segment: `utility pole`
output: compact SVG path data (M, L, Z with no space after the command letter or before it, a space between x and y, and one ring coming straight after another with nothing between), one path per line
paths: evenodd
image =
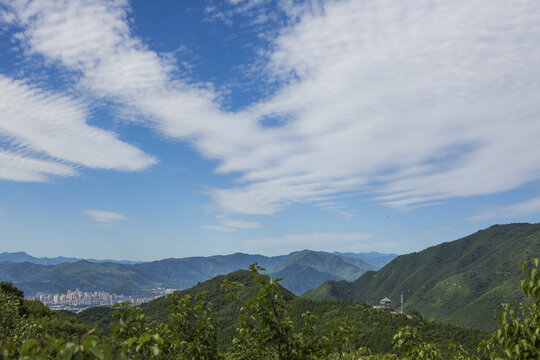
M403 294L401 294L401 311L403 314Z

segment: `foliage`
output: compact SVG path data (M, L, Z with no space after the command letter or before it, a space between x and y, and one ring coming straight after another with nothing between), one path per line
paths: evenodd
M502 308L497 317L499 329L493 333L490 339L479 346L481 350L492 359L536 359L540 358L540 290L539 259L536 258L531 261L527 261L522 264L522 270L528 274L528 280L521 280L520 287L524 295L528 298L529 302L520 303L521 317L517 315L515 311L509 303L502 303Z
M0 359L87 359L91 360L164 359L180 359L213 360L223 359L310 360L394 360L398 359L441 360L480 360L461 344L442 348L443 342L434 340L433 333L437 329L422 319L409 319L403 315L376 311L364 304L354 302L332 303L297 299L279 285L280 280L261 274L262 268L255 264L250 267L249 277L245 273L235 274L236 278L250 279L249 285L226 279L219 290L228 294L228 304L238 304L240 313L230 351L224 354L218 352L217 337L218 325L215 316L213 304L207 300L209 292L201 292L192 296L176 293L167 297L169 314L168 322L160 323L145 315L141 308L125 303L114 306L110 336L104 336L94 330L81 333L73 319L51 311L38 302L25 302L12 287L0 292ZM528 280L521 281L520 288L529 301L521 304L521 317L508 304L503 304L498 316L499 329L479 347L484 355L492 359L538 359L540 352L540 287L539 260L523 263L523 271L527 270ZM375 351L365 346L358 346L357 341L361 340L357 334L359 319L370 319L364 323L377 332L379 323L389 322L380 329L392 329L397 324L402 324L392 338L394 353ZM294 317L301 318L301 324L295 324ZM311 310L323 315L317 317ZM68 334L73 328L75 336ZM300 305L304 310L299 315ZM56 321L57 325L49 325Z
M128 302L124 302L120 304L113 305L113 316L116 321L111 324L112 330L110 340L110 346L113 353L121 352L131 359L147 359L158 358L161 350L160 347L164 342L159 333L159 326L148 319L142 312L140 308L134 307Z
M250 271L256 274L253 282L261 286L254 297L248 300L241 309L236 334L232 342L231 357L238 360L263 359L290 359L299 358L299 336L294 331L292 322L287 315L287 306L280 291L279 284L280 278L274 280L267 275L258 274L265 269L255 264L251 264ZM231 288L233 284L225 283L226 287ZM237 296L229 296L229 298L237 298Z
M345 320L351 325L353 335L350 339L351 349L363 346L377 353L384 353L392 351L392 337L400 326L412 326L422 331L427 341L434 343L447 353L447 346L451 343L462 344L467 351L473 351L481 340L486 339L489 333L452 325L427 321L414 311L410 311L414 316L410 319L403 315L377 311L370 306L356 301L312 301L299 298L283 287L278 287L288 307L287 311L295 331L301 333L306 323L302 315L307 312L315 316L313 323L317 336L324 335L324 324L336 320ZM217 325L217 341L219 351L226 352L236 332L236 325L241 306L251 298L254 298L261 285L253 280L257 275L250 271L242 270L201 283L191 289L176 292L178 299L190 294L192 298L206 291L206 299L211 302ZM166 324L170 313L168 299L162 297L141 306L143 313L152 319ZM81 313L76 317L90 324L98 323L101 329L106 329L112 318L107 308L94 308ZM236 292L238 298L235 302L227 300L228 290L220 286L224 281L235 282L243 285Z
M211 308L211 304L205 300L206 293L201 293L192 298L189 294L182 298L178 298L177 294L171 294L166 297L171 303L168 308L171 312L169 316L169 321L166 326L165 339L168 345L166 354L168 358L175 358L189 360L211 360L218 359L217 332L217 323Z
M430 360L437 360L442 359L442 355L439 349L434 344L423 342L421 337L416 328L404 327L399 329L398 333L393 337L394 347L403 358L404 359L413 360L417 359Z
M304 326L300 331L295 331L294 325L288 314L292 306L285 301L280 284L281 278L273 279L267 275L260 274L264 269L256 264L250 265L250 271L254 274L253 283L258 284L259 288L255 296L247 300L241 309L239 320L229 355L231 359L247 360L252 359L319 359L328 357L330 353L334 353L333 358L340 359L350 348L351 326L340 319L326 324L323 330L316 329L315 324L317 320L316 316L308 312L302 314ZM228 299L239 299L237 293L242 286L238 283L225 281L222 286L230 291Z

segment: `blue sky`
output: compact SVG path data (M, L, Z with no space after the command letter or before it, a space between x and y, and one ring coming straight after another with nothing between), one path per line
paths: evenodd
M464 236L496 223L538 222L540 199L540 4L536 1L495 2L487 0L458 0L450 2L378 0L299 1L293 0L154 1L100 0L0 0L0 251L26 251L36 256L66 256L144 260L241 252L275 255L302 249L407 253Z

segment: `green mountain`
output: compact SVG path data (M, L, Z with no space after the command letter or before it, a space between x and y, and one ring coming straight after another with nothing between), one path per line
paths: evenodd
M317 316L319 320L314 324L319 327L328 322L338 320L346 320L352 325L354 336L352 341L355 346L364 346L380 353L389 352L392 348L392 337L397 331L400 326L410 325L418 328L425 336L426 340L434 342L444 348L450 343L462 344L467 349L474 350L479 342L487 336L485 332L452 325L425 321L419 314L409 319L406 315L394 314L383 311L377 311L367 304L355 301L315 301L299 298L283 287L282 294L290 306L289 316L298 330L303 325L302 314L308 311ZM192 296L203 292L207 292L207 298L212 304L218 324L218 339L221 350L225 351L233 338L241 305L256 294L259 287L252 282L255 275L247 270L241 270L225 275L219 276L197 285L190 289L179 291L178 295L183 297L188 294ZM108 308L93 308L84 311L77 315L77 320L90 325L96 324L106 332L111 319L112 310ZM140 306L144 313L156 321L165 322L169 314L168 301L164 296ZM238 282L244 284L239 293L239 301L233 301L226 299L227 291L220 287L225 279Z
M327 280L346 280L351 281L356 279L368 270L372 270L376 267L359 259L351 258L347 258L324 252L310 251L302 251L295 254L282 264L269 270L268 274L273 277L280 277L284 278L282 285L294 292L297 295L301 294L322 284Z
M38 292L63 293L70 289L78 288L84 291L103 291L125 295L151 294L158 288L184 289L216 276L247 268L255 262L266 268L272 276L283 276L289 279L285 285L296 294L300 294L329 280L352 280L374 267L360 260L327 253L306 250L287 255L271 257L238 253L224 256L196 257L163 260L138 264L96 263L83 260L47 266L28 262L20 263L5 262L0 264L0 280L10 281L28 294L34 294Z
M148 292L152 289L159 287L160 283L148 279L135 265L128 265L112 263L95 263L82 260L75 262L62 263L52 266L41 265L30 263L0 263L0 279L12 282L16 287L21 289L27 294L33 294L37 292L64 293L69 289L79 288L85 291L97 291L101 290L119 294L135 294Z
M339 281L329 281L303 295L305 299L320 300L360 300L375 306L383 296L392 299L394 307L398 307L401 293L405 299L405 308L418 310L428 318L481 329L492 330L497 326L492 312L501 302L508 301L514 306L523 300L519 288L519 280L524 278L520 265L523 261L540 255L540 224L511 224L507 225L496 225L461 239L431 247L420 252L399 256L377 272L369 271L353 282Z

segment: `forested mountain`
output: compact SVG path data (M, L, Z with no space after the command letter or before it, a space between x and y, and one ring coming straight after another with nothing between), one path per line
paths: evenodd
M318 317L315 325L321 325L328 322L344 320L351 324L354 335L352 339L353 347L363 346L379 353L392 351L392 335L397 332L399 327L408 325L420 329L427 339L444 348L451 343L461 344L469 350L474 350L479 341L486 337L487 333L480 331L457 326L426 321L418 314L411 318L402 315L376 310L364 303L353 301L312 301L297 297L286 289L282 287L282 293L290 308L289 314L296 328L301 328L303 321L302 314L308 311ZM222 275L197 285L190 289L179 291L176 296L182 297L188 294L192 296L205 292L207 300L211 302L218 324L218 339L221 349L225 350L232 340L238 320L241 305L245 303L249 298L253 298L260 287L253 283L254 273L244 270L240 270L227 275ZM92 308L84 311L77 315L78 320L89 325L97 324L106 332L109 328L109 324L112 320L110 308ZM168 308L169 302L166 297L162 297L140 306L146 315L160 322L166 322L170 312ZM225 280L237 282L243 285L239 291L237 300L227 299L228 291L221 286Z
M359 300L375 305L384 297L389 297L397 308L401 293L405 296L405 308L418 310L428 318L488 330L495 329L496 323L493 314L494 308L504 301L508 301L515 307L523 299L519 287L519 280L524 276L520 267L521 261L540 256L540 224L511 224L507 225L496 225L458 240L434 246L417 253L399 256L377 272L369 271L353 282L339 281L330 281L304 294L305 299L326 300Z
M352 258L348 258L324 252L306 251L302 251L294 254L282 264L269 270L268 274L274 277L283 277L282 285L299 295L310 289L312 289L323 283L322 279L333 280L346 280L351 281L356 279L367 271L375 269L376 267L359 259Z
M306 250L285 255L271 257L239 253L207 257L173 258L137 264L95 263L83 260L52 265L40 265L27 262L10 262L0 263L0 280L12 282L28 294L39 292L61 293L71 289L79 288L84 291L104 291L112 293L133 295L138 294L151 294L157 288L185 289L216 276L247 268L255 261L267 269L269 274L275 277L282 276L288 280L283 284L296 294L300 294L329 280L354 280L366 271L376 269L374 265L368 264L358 259L344 257L328 253Z
M133 307L128 303L118 304L112 308L92 308L75 316L51 311L38 301L23 300L23 293L8 283L0 283L0 356L7 359L83 358L88 359L282 359L344 360L451 359L538 359L538 319L540 315L540 295L539 258L522 264L529 279L521 284L522 292L531 306L523 307L523 314L517 315L508 304L503 305L507 315L502 317L499 329L490 335L482 331L446 324L426 321L415 311L401 313L375 309L367 304L355 301L313 301L297 297L267 275L261 275L256 266L250 266L250 271L238 271L201 283L190 289L173 293L139 307ZM87 330L96 325L103 331Z

